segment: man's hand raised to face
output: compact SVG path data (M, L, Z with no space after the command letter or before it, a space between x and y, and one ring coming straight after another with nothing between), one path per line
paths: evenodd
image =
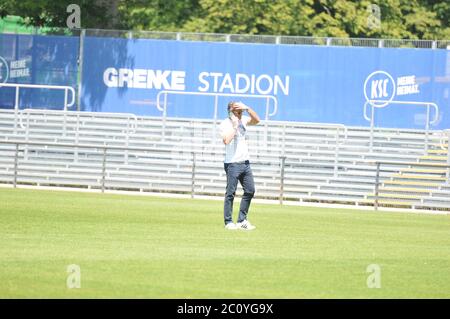
M233 108L233 110L238 110L245 111L249 109L249 107L245 105L245 104L241 102L236 102L238 103L234 103Z

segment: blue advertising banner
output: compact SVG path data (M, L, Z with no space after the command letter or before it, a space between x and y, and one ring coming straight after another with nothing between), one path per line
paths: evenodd
M375 126L424 129L428 123L432 129L450 128L450 50L374 48L255 44L85 37L84 40L81 101L80 110L90 111L128 113L139 115L199 118L222 118L226 116L226 104L232 100L239 100L253 107L263 119L310 122L335 123L357 126L369 126L373 107ZM22 35L2 34L0 38L0 83L15 83L77 87L79 41L78 37ZM64 104L63 91L44 89L20 88L20 108L39 108L62 109ZM15 99L14 87L0 87L0 108L13 108ZM74 99L69 93L69 102Z
M450 51L443 50L310 46L196 42L142 39L122 39L87 37L84 44L83 77L82 82L82 110L92 111L133 113L139 115L184 117L195 118L220 118L226 116L226 104L231 100L240 100L254 108L262 118L292 121L334 123L358 126L370 126L371 108L375 107L375 122L376 126L406 128L424 128L428 119L431 128L441 129L450 127L449 101L450 81Z
M21 35L13 34L0 34L0 108L12 109L15 105L15 88L12 84L22 84L19 90L19 108L64 109L65 89L53 89L32 87L36 85L67 86L74 90L68 90L67 97L67 105L76 100L72 93L76 93L78 70L79 42L78 37L59 36ZM75 102L72 109L76 108Z

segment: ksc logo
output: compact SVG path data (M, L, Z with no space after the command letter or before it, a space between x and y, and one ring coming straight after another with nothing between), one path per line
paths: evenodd
M9 75L9 70L7 62L4 58L0 56L0 83L6 83L8 79Z
M375 107L384 107L392 101L395 95L396 91L395 81L392 76L388 73L384 71L375 71L368 76L365 81L364 86L364 94L366 99L369 103Z

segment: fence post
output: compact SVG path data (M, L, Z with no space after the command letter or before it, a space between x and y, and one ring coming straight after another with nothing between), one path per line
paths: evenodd
M102 193L104 193L105 188L105 184L106 166L106 152L107 148L105 146L103 149L103 153L102 170L102 180L101 185Z
M82 29L80 33L79 51L78 60L79 77L78 86L77 108L77 112L81 110L81 105L82 87L82 83L83 75L82 71L83 69L84 49L84 42L86 33L86 29Z
M196 156L195 152L192 152L192 169L191 186L191 198L194 198L195 190L195 174L196 160Z
M269 113L270 103L269 98L266 98L266 110L265 119L264 128L265 126L264 133L264 142L266 147L267 147L268 137L268 129Z
M164 96L164 106L163 113L162 130L162 139L164 142L165 138L166 120L167 110L167 93L165 93Z
M68 109L68 90L66 87L64 90L64 111L67 111Z
M126 148L124 156L125 161L125 165L128 165L128 154L129 140L131 132L131 127L130 116L128 116L127 119L126 139Z
M77 116L76 128L75 137L75 145L78 146L79 142L79 138L80 120L80 115L78 111ZM74 162L78 163L78 147L75 148L74 157Z
M445 130L443 131L447 133L447 163L448 167L447 168L447 172L446 177L447 177L446 181L447 185L449 183L450 173L450 147L449 149L450 141L450 130ZM441 146L442 148L442 145Z
M338 161L339 147L339 143L340 137L339 139L339 134L340 132L338 127L336 130L335 142L336 144L335 148L334 161L334 177L338 176L337 175L338 167Z
M378 204L379 186L379 180L380 166L380 162L376 162L376 170L375 187L375 194L374 209L377 210L378 210Z
M430 117L430 106L431 105L427 104L426 125L425 128L425 155L428 152L429 136Z
M16 86L15 95L15 107L14 105L15 113L14 130L14 135L18 134L17 133L18 125L19 108L19 96L20 98L19 91L19 86Z
M214 98L214 114L213 131L213 140L212 138L213 146L217 145L216 144L217 138L217 127L218 109L218 95L215 95Z
M17 142L15 150L14 165L14 170L13 187L16 188L17 186L17 177L18 163L18 159L19 145Z
M374 134L374 125L375 107L371 104L370 103L371 107L371 118L370 135L370 150L371 154L373 152Z
M65 94L64 109L63 114L64 112L63 119L63 136L65 137L67 133L67 106L66 108L67 100L67 89L65 89Z
M283 204L284 190L284 173L286 156L282 156L281 159L280 177L280 191L279 200L281 206Z
M29 134L30 118L29 120L30 114L31 113L27 112L27 125L25 133L25 141L28 143L25 146L24 156L24 160L27 161L28 159L28 150Z

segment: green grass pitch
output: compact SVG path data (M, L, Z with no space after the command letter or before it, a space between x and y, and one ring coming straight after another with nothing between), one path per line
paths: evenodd
M257 226L256 231L226 231L222 224L222 201L171 199L158 197L1 188L0 193L0 298L450 298L450 219L448 215L433 215L271 205L252 204L249 220ZM69 289L66 284L69 264L79 265L81 270L81 289ZM381 288L367 288L367 267L372 264L380 265Z

